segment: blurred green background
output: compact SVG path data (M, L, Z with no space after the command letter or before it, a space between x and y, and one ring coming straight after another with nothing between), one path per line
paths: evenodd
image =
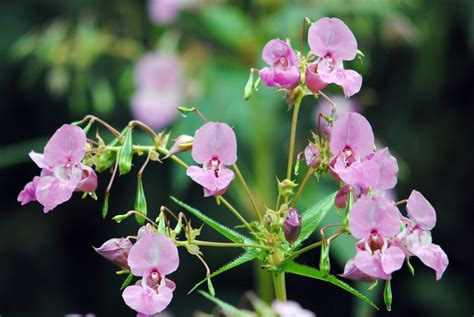
M190 1L170 24L153 24L148 18L146 1L97 1L17 0L0 3L0 91L1 99L0 132L0 194L2 205L0 216L0 316L62 316L68 313L94 312L99 316L133 316L133 312L123 303L119 289L123 278L114 274L115 268L91 249L109 238L134 234L138 226L131 221L116 224L109 218L103 220L100 215L102 197L110 174L99 175L99 201L81 200L79 194L45 216L36 202L22 207L16 200L19 191L39 171L26 154L31 150L41 151L48 138L62 123L76 121L88 113L96 114L119 129L131 119L129 100L134 90L133 67L136 60L146 52L156 50L175 50L183 64L185 81L182 94L186 105L196 105L212 120L223 120L234 126L239 142L239 165L260 201L274 202L276 176L284 177L290 118L281 94L263 86L248 103L241 98L250 66L263 67L260 52L266 42L275 37L291 39L293 47L299 48L302 22L305 16L314 21L323 16L335 16L344 20L353 31L366 58L348 64L364 76L363 90L354 97L371 123L380 142L388 146L399 161L401 172L396 195L403 199L414 188L422 192L438 211L438 223L433 232L433 242L440 244L449 256L450 264L442 280L436 283L432 271L415 259L415 279L405 270L395 273L392 285L394 295L393 312L376 311L343 291L330 285L293 276L287 278L289 297L320 316L470 316L474 313L473 294L473 220L472 195L473 163L472 140L474 52L474 1L306 0ZM175 165L153 163L143 177L149 209L156 212L162 204L178 210L168 197L172 194L229 225L237 224L225 209L202 197L201 188L190 182ZM176 316L190 316L195 310L212 311L213 306L198 294L186 295L189 289L206 274L198 261L181 250L181 267L171 277L179 285L169 311ZM232 303L245 305L244 292L255 287L254 266L246 265L213 281L218 296ZM133 207L136 181L134 172L118 179L112 189L110 204L112 213L121 213ZM300 151L315 125L316 100L308 97L303 102L297 147ZM332 271L336 274L342 272L344 262L353 252L350 242L335 242ZM237 255L238 251L204 249L205 256L213 270ZM324 179L320 185L313 184L301 201L302 209L332 190L332 184ZM191 134L201 123L196 115L177 120L171 129L174 136L184 133ZM241 210L248 207L237 188L230 188L229 197ZM319 257L316 251L298 260L316 266ZM203 228L205 239L218 238L207 228ZM381 303L377 290L370 295ZM140 166L142 158L137 158L134 165ZM341 93L336 87L330 93ZM357 284L363 291L368 286Z

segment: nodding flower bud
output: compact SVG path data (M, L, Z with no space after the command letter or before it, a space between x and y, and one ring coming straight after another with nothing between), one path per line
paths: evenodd
M129 268L128 261L127 262L129 252L133 245L128 239L124 238L113 238L103 243L103 245L98 248L93 247L96 252L108 260L120 267L125 269Z
M321 162L320 157L320 153L318 149L311 143L309 143L306 147L304 151L304 155L305 161L308 166L312 168L317 168Z
M191 150L192 148L193 137L188 135L181 135L175 139L175 143L173 144L165 158L167 158L175 154Z
M290 208L288 211L286 218L283 224L283 227L285 238L292 246L294 243L297 239L300 233L301 229L301 217L298 213L297 209L295 208Z

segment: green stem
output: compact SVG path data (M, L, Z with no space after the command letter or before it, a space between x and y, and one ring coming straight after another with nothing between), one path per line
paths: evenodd
M283 272L272 272L273 281L276 299L282 301L286 301L287 299L286 292L285 273ZM273 254L271 256L270 261L272 265L277 266L282 262L283 258L283 254L281 250L277 249L275 249Z
M303 190L314 171L314 169L310 167L307 171L301 184L291 204L292 207L294 207L299 199L303 191Z
M249 188L246 183L237 165L233 163L232 167L234 171L239 179L247 194L250 200L252 205L255 212L258 216L261 221L262 219L260 212L252 195Z

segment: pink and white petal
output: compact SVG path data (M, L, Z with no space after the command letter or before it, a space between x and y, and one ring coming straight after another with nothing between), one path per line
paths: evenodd
M233 171L227 168L223 167L222 166L221 171L219 176L217 179L216 190L220 190L228 187L233 179L234 179L235 175Z
M69 182L63 181L55 177L51 176L47 176L45 177L41 177L37 184L36 189L36 197L39 203L40 203L44 206L43 210L45 214L57 206L67 201L71 198L77 183L73 182Z
M44 159L44 154L40 153L37 153L33 151L32 150L29 154L30 157L33 161L39 168L46 169L51 169L51 167L47 165Z
M354 262L357 268L364 273L375 278L387 280L391 280L391 275L384 272L382 267L381 256L380 251L376 251L373 255L370 251L358 251L354 259Z
M86 141L87 143L85 132L80 128L74 125L68 124L64 124L55 132L46 145L44 149L44 162L48 165L52 167L57 165L69 163L73 164L79 164L85 155Z
M268 42L264 47L262 51L262 58L268 65L273 66L275 62L277 62L281 57L288 59L292 65L298 65L298 60L296 54L288 43L282 40L278 39L273 39Z
M346 98L350 97L359 92L362 86L363 79L361 75L355 71L353 70L346 70L342 71L344 72L338 71L336 73L338 77L337 81L341 83L338 83L343 89L344 94Z
M20 192L17 199L21 204L22 205L24 205L32 201L36 201L37 200L36 195L36 188L40 178L39 176L35 176L32 181L31 181L25 185L24 189Z
M84 165L82 165L82 178L78 184L77 183L76 191L89 192L94 192L97 188L98 183L97 178L97 176L94 170L88 166Z
M361 281L370 283L376 280L375 279L375 278L364 273L359 269L357 267L355 264L354 258L350 258L346 264L344 269L344 273L339 275L340 276L349 279L357 281Z
M336 161L335 169L339 176L346 184L352 185L356 185L364 189L375 186L379 180L379 170L378 165L370 161L361 161L363 162L356 161L349 166L344 169L336 169L338 167Z
M299 68L296 66L291 66L288 70L284 70L284 71L276 69L274 71L273 81L280 87L289 89L293 88L299 84L300 78Z
M415 251L415 255L427 266L435 270L436 274L436 280L440 280L449 263L449 260L446 254L439 245L435 244L431 244L425 247L417 248Z
M372 197L364 196L357 200L354 204L349 215L349 228L353 236L358 239L362 239L367 237L375 230L383 236L387 237L396 235L400 230L400 214L397 208L389 201L383 197Z
M330 150L333 155L337 155L348 146L349 146L356 155L365 156L373 152L374 142L374 135L370 123L360 114L353 112L342 114L335 120L331 133Z
M155 269L163 276L175 271L179 265L179 257L177 248L169 238L160 233L149 233L143 235L134 245L129 252L128 261L132 274L136 276L142 276Z
M265 85L269 87L273 87L277 86L277 85L274 80L274 74L273 70L268 67L265 67L260 70L259 75L262 81Z
M123 299L128 306L138 312L147 315L153 315L162 311L168 306L172 299L173 295L171 290L165 287L160 288L158 293L150 287L144 287L133 285L127 287L122 294Z
M355 58L357 51L357 42L354 35L344 22L337 18L332 18L324 17L312 24L308 31L308 43L313 53L320 57L326 57L328 55L337 60L351 60Z
M195 166L191 166L187 168L186 173L191 179L200 185L206 188L213 189L216 187L215 183L217 182L217 178L215 176L215 172L211 170L206 170L202 168Z
M196 131L193 142L192 155L193 158L197 163L204 164L214 158L218 158L224 165L233 165L237 160L237 145L236 136L232 128L225 123L215 122L208 122Z
M405 255L403 251L403 250L398 247L395 246L391 246L383 251L381 254L381 260L383 271L388 274L390 274L395 271L399 270L403 265L405 259Z
M374 162L378 165L380 177L378 183L374 187L378 189L388 190L396 186L397 180L397 174L399 170L397 160L389 153L388 148L383 148L383 149L376 151L374 155L370 160Z
M413 189L408 199L407 206L407 211L409 216L419 225L425 230L431 230L435 226L436 222L436 214L435 210L425 197L419 192Z

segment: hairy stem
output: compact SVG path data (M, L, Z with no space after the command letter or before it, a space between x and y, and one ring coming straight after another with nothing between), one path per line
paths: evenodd
M284 272L272 272L273 281L276 299L282 301L286 301L287 299L286 291L285 274ZM279 249L274 249L274 253L270 256L270 263L275 266L279 265L282 262L283 258L283 254L281 250Z

